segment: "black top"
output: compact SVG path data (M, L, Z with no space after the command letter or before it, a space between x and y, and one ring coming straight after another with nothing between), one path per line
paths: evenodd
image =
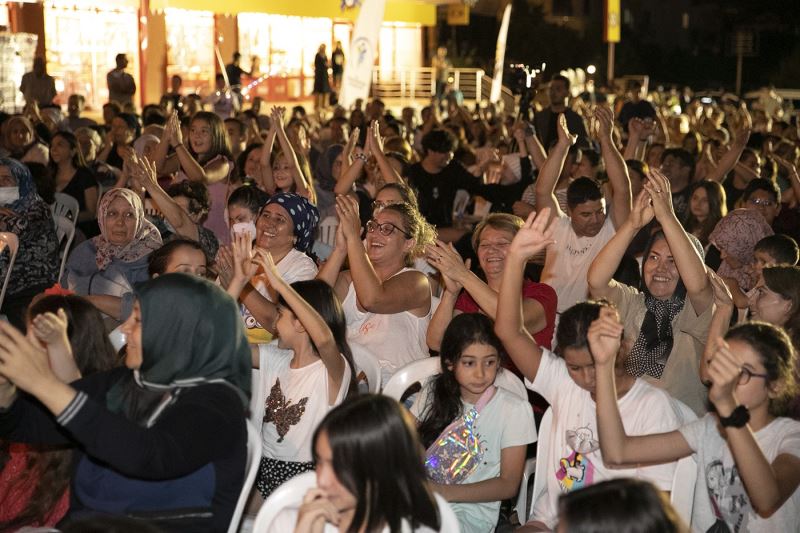
M632 118L650 118L655 119L657 115L655 109L651 103L645 100L640 100L635 103L631 101L625 103L620 111L618 118L623 127L626 132L628 123Z
M86 211L85 190L93 187L97 187L98 185L92 172L87 168L78 168L69 183L59 192L66 194L74 198L78 201L80 211Z
M521 196L521 192L531 181L526 182L525 186L503 186L495 184L489 185L482 183L482 179L471 174L459 163L454 160L449 163L447 167L437 174L428 173L423 167L421 163L417 163L408 168L408 183L417 193L420 211L427 221L437 227L447 227L452 226L453 206L457 190L463 189L472 195L478 195L493 203L493 208L497 208L499 204L511 204Z
M333 75L340 75L343 73L345 57L343 51L340 49L335 49L332 54L331 59L332 64L331 64Z
M724 180L722 184L726 194L726 198L727 208L729 212L735 209L738 202L744 195L745 189L739 189L734 186L732 173L728 178Z
M559 113L555 113L549 108L535 114L534 122L536 133L545 150L548 150L551 144L557 140L557 121ZM578 136L577 145L582 149L587 148L590 144L583 119L576 112L568 108L563 113L566 118L568 128L571 134Z
M8 410L0 410L0 435L16 442L51 444L74 444L77 448L76 466L85 455L106 466L117 475L133 480L168 481L184 477L212 466L214 475L201 478L213 485L207 488L213 494L210 509L214 516L198 521L194 518L190 530L199 532L226 531L233 513L245 476L247 434L242 400L232 387L222 384L209 384L183 389L173 404L166 408L151 428L135 424L120 414L111 413L106 407L106 394L115 383L130 376L131 371L123 367L79 379L71 385L81 391L57 419L37 401L23 393ZM70 515L85 512L89 508L79 500L74 488L85 482L79 469L74 474ZM128 508L124 514L138 514L134 508ZM141 494L132 494L132 498L143 498ZM173 521L163 523L183 527Z
M241 75L246 72L240 67L234 64L230 64L226 66L226 72L230 86L234 88L241 85Z

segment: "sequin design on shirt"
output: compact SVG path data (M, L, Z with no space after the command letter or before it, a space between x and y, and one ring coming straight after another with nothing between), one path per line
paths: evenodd
M271 422L275 424L279 437L277 442L283 442L284 437L292 426L298 424L304 412L308 397L304 397L294 404L291 404L285 397L281 389L280 380L278 378L271 389L270 393L265 402L265 413L262 422L267 423Z

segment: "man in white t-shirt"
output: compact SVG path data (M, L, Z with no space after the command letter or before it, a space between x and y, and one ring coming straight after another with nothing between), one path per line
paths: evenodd
M553 236L555 243L548 246L541 281L553 287L558 295L558 313L562 312L576 303L585 300L588 292L587 273L593 259L611 238L616 230L629 216L631 207L630 181L624 160L614 144L611 134L614 115L608 107L597 107L594 117L599 125L597 134L609 179L611 208L610 217L606 212L606 202L600 186L595 180L583 177L572 181L567 190L567 214L562 211L554 193L555 186L568 152L576 137L569 134L563 114L558 120L558 139L545 162L536 183L536 204L538 209L550 207L551 217L555 219Z

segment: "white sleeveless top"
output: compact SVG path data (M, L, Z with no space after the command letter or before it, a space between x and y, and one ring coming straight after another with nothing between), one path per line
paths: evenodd
M384 385L391 375L401 367L416 360L429 356L426 340L427 329L432 316L433 304L425 316L419 317L408 311L391 314L380 314L363 311L358 308L356 294L352 281L342 305L347 323L347 339L352 349L366 351L375 357L381 368L381 380ZM411 268L405 268L395 275L408 271L416 271Z

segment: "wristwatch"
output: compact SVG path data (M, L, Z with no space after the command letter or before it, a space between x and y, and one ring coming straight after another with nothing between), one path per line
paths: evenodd
M731 413L728 417L719 416L719 420L722 427L742 428L750 421L750 414L747 408L743 405L738 405Z

